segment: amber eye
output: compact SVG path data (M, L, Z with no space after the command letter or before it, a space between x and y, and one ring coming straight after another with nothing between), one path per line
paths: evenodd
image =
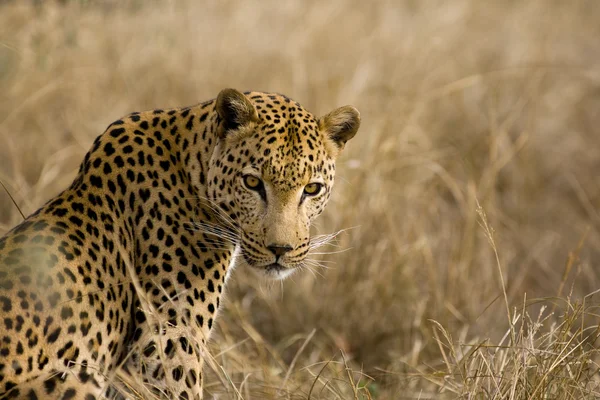
M252 190L257 190L261 187L261 183L262 183L260 179L252 175L244 175L243 178L244 183L246 187Z
M304 193L307 195L314 196L320 193L323 185L320 183L309 183L311 184L306 185L304 189Z

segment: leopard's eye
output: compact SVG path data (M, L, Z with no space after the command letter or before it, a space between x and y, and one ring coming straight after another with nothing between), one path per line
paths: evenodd
M320 183L311 183L307 185L306 185L304 189L304 193L307 195L311 196L315 196L321 192L323 185Z
M260 179L255 176L251 175L244 175L243 178L244 183L247 188L253 190L257 190L260 188L262 183Z

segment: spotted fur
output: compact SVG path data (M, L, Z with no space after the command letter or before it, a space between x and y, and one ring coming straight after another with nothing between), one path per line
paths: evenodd
M92 399L127 396L126 378L140 376L145 383L141 397L202 399L202 368L204 347L216 319L224 286L233 266L247 266L270 277L281 278L301 266L311 246L309 223L321 213L330 195L334 177L336 156L360 126L359 113L347 105L317 120L297 103L282 95L224 89L216 99L192 107L133 113L113 123L96 139L72 185L0 239L0 399Z

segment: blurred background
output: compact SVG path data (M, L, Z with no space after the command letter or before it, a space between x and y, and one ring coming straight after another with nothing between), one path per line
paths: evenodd
M0 182L0 235L23 219L17 207L27 216L69 184L92 142L112 121L132 111L190 105L215 97L223 87L279 92L292 97L318 116L349 103L361 110L362 127L339 161L335 195L314 229L317 234L346 229L321 258L324 267L297 275L280 284L262 281L243 270L235 271L212 343L206 399L278 399L597 398L600 394L597 353L600 240L600 4L593 0L419 1L414 0L366 1L72 1L0 1Z

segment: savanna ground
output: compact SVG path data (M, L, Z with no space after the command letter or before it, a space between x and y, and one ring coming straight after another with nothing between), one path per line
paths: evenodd
M92 141L110 122L132 111L193 104L214 97L224 86L286 93L318 115L345 104L353 104L362 112L363 126L339 162L337 191L315 229L322 233L348 228L322 258L323 268L297 275L280 285L261 281L241 269L235 272L213 342L206 393L209 399L419 399L448 398L507 399L572 399L600 397L597 341L600 242L600 8L596 1L334 1L62 2L0 1L0 178L7 190L0 189L0 235L23 218L8 194L26 215L69 184Z

